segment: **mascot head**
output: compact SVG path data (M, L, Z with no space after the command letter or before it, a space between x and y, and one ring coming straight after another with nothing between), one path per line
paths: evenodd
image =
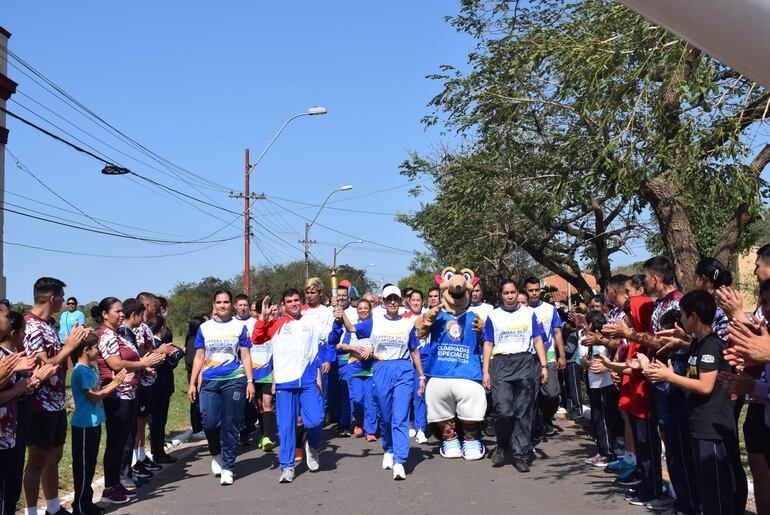
M442 305L446 311L454 315L461 313L467 310L471 300L470 292L480 279L476 277L474 272L469 269L463 269L458 272L454 267L447 267L440 274L435 276L436 281L439 285L441 290Z

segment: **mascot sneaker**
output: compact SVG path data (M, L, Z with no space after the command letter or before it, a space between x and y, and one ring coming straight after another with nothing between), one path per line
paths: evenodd
M461 445L458 439L451 440L442 442L440 453L442 457L447 458L459 458L463 457L463 450Z
M471 440L469 441L464 441L462 445L462 457L466 460L472 461L482 459L485 454L485 449L483 444L478 440Z

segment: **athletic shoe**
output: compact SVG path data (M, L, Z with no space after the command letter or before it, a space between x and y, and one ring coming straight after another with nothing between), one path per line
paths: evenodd
M596 467L600 467L602 468L606 467L609 462L609 461L606 457L602 456L600 456L600 457L596 459L594 463L592 465Z
M155 463L162 464L171 464L176 463L177 459L164 453L156 456L153 456Z
M493 419L486 419L484 422L484 428L483 430L485 435L489 437L495 437L496 433L496 430Z
M421 444L427 443L428 439L424 432L424 431L421 430L416 433L415 439L416 443Z
M536 460L537 456L534 450L529 450L525 459L526 463L531 466L534 462Z
M248 434L243 434L239 436L238 444L242 446L248 446L250 445L250 441L249 436Z
M618 474L618 479L623 480L628 478L635 474L636 470L635 468L633 469L626 470Z
M628 487L632 487L637 486L641 484L641 480L640 475L632 471L632 473L627 475L623 477L619 477L615 479L614 483L620 486Z
M505 449L498 444L492 452L491 455L492 466L496 468L504 465L506 457L505 454Z
M440 449L440 454L442 457L450 459L455 458L461 458L463 454L462 446L457 438L451 440L446 440L442 442Z
M131 497L136 497L136 490L135 492L137 486L135 482L130 478L120 478L120 485L117 486L126 496Z
M338 426L338 436L341 437L350 437L352 434L350 430L347 426L339 425Z
M296 447L295 450L295 463L301 463L303 459L302 451L302 447Z
M225 486L227 486L232 485L234 480L232 471L228 470L222 470L221 474L220 485Z
M410 438L414 438L416 435L416 430L414 428L410 428L409 431L409 436Z
M308 467L311 472L314 472L318 470L320 466L318 460L318 449L311 448L309 442L306 440L305 444L306 462Z
M530 467L529 466L524 459L523 459L518 458L513 460L513 465L516 470L521 473L526 473L530 471Z
M274 444L270 438L266 436L263 436L259 442L259 447L265 452L270 452L273 450Z
M353 433L356 437L360 437L364 435L364 432L363 427L361 422L356 422L354 426Z
M377 436L373 434L367 434L365 437L366 441L369 442L373 442L377 440Z
M645 506L648 510L655 511L666 511L672 509L673 499L669 497L665 497L663 498L653 499L647 502Z
M295 476L295 472L293 467L288 467L290 468L283 469L281 475L279 479L279 483L289 483L293 482Z
M382 467L384 469L392 469L393 467L393 463L394 457L393 453L389 453L387 452L383 454Z
M219 477L222 471L222 469L219 462L220 458L220 454L212 457L211 466L211 470L215 477Z
M205 433L202 429L200 432L194 433L191 434L190 439L192 441L199 441L205 439Z
M404 469L403 464L397 463L399 464L394 464L393 469L393 479L396 480L405 480L406 478L406 474Z
M619 459L609 463L605 469L605 472L617 473L619 474L624 472L630 469L634 470L636 467L636 465L625 461L624 459Z
M566 408L562 406L559 406L556 413L561 414L566 414L567 412Z
M639 496L626 496L625 499L629 504L636 506L644 506L646 505L646 501L642 501Z
M484 446L481 441L477 440L465 440L462 445L462 457L466 460L472 461L482 459L485 454L485 450Z
M551 425L545 425L544 428L544 432L545 436L550 437L552 437L558 435L559 433L558 429L555 426Z
M591 457L584 460L584 463L588 465L595 465L596 461L602 457L601 455L597 453L597 454Z
M54 513L51 513L46 510L45 515L72 515L72 513L64 508L65 507L60 507L60 509Z
M129 498L125 495L116 487L112 487L104 490L101 497L101 502L112 504L124 504L129 502Z
M132 475L136 477L143 478L148 478L153 477L153 473L146 469L144 467L141 462L137 462L131 469L132 471Z
M157 471L163 469L160 465L156 463L148 457L144 457L146 458L140 463L144 466L144 468L150 471Z

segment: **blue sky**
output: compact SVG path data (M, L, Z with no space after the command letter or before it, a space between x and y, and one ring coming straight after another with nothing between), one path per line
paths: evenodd
M441 84L424 78L444 63L463 64L472 42L443 21L458 7L447 1L395 2L125 2L11 2L4 6L2 25L13 34L9 48L107 121L154 152L229 189L243 189L243 151L248 146L254 159L287 117L317 105L328 107L328 116L295 119L252 175L252 189L309 218L317 208L275 199L279 197L319 205L329 192L346 183L355 189L334 195L332 207L385 213L404 212L418 208L397 168L411 150L426 151L443 139L438 128L426 131L419 121ZM125 298L141 290L167 292L179 281L196 281L208 274L226 278L243 271L242 238L183 255L149 259L136 258L192 251L204 246L150 244L77 231L7 213L5 224L6 242L114 257L92 257L49 252L9 245L5 246L5 271L11 300L31 301L31 285L39 275L59 276L82 302L112 295ZM198 204L203 211L123 178L100 175L101 164L66 147L9 118L9 150L37 177L82 211L110 226L117 221L122 232L172 240L198 239L220 229L215 238L242 235L242 218ZM170 172L77 113L9 65L9 74L20 86L7 108L45 126L25 105L133 171L203 199L193 185L221 206L238 211L241 206L223 190L205 189L196 178L164 176ZM407 251L424 248L409 228L394 222L391 216L359 214L325 209L317 222L352 235ZM273 234L254 227L258 242L271 260L281 262L299 259L304 220L264 200L252 212ZM101 228L77 213L32 179L6 154L6 202ZM394 281L407 273L408 253L384 253L372 244L348 246L340 260L368 269L375 281ZM332 246L353 239L315 225L310 236L319 242L311 251L322 261L331 262ZM61 120L24 94L117 149L112 149ZM267 260L252 246L252 265L258 266Z

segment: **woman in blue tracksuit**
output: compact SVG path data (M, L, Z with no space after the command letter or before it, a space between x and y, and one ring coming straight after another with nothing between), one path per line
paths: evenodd
M378 424L378 416L374 397L372 376L373 350L371 338L361 338L347 331L338 347L338 351L350 354L347 365L341 368L342 379L346 382L350 396L350 411L355 419L354 434L358 437L365 435L367 441L375 441ZM358 321L362 322L371 319L371 303L366 299L360 299L357 308Z
M401 304L401 293L398 287L390 285L382 289L386 314L352 325L339 308L335 316L343 321L345 328L348 332L355 333L358 338L371 338L374 349L373 379L375 396L379 407L382 425L382 444L384 452L382 464L383 469L393 469L393 479L400 480L407 478L404 468L409 452L409 409L413 393L413 366L418 371L419 394L424 393L425 383L414 327L415 317L406 318L399 315L398 309Z

